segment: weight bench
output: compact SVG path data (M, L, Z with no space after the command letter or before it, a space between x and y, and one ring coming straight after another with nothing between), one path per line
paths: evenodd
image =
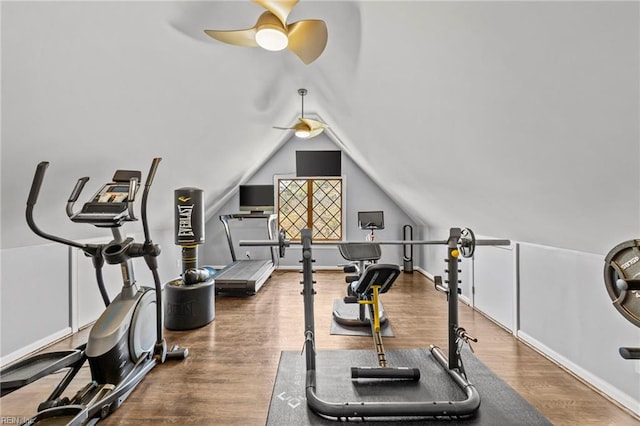
M380 245L373 243L348 243L338 245L339 253L348 261L358 263L345 266L345 272L356 272L356 275L346 276L347 288L347 295L343 300L335 301L334 306L333 317L336 322L345 326L367 326L372 325L370 311L365 308L375 300L374 307L377 311L374 319L378 319L378 325L388 322L382 304L378 302L377 295L388 292L400 271L399 266L391 264L375 264L381 257ZM374 296L374 287L378 288Z
M379 286L378 293L381 294L387 292L391 287L393 283L400 273L400 269L398 265L392 264L373 264L365 268L364 274L358 278L359 280L351 282L350 286L350 290L355 295L361 298L368 296L373 292L375 286Z
M390 289L400 273L400 266L393 264L382 264L372 263L366 266L364 262L375 262L381 258L380 245L372 243L339 244L339 250L342 256L347 260L359 262L359 267L355 269L353 264L345 267L346 271L362 272L355 276L347 277L348 286L347 291L348 295L343 300L344 305L358 306L358 314L356 319L352 313L350 318L346 318L339 310L340 305L335 306L333 314L336 322L347 325L370 325L377 355L378 367L351 367L351 379L401 379L417 381L420 377L420 372L418 368L392 367L387 365L380 329L383 314L378 295L385 293Z

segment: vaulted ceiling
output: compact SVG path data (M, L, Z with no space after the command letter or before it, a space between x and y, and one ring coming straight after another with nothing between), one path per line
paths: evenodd
M24 226L23 209L35 166L41 160L51 161L39 212L43 227L59 227L71 236L88 238L90 230L64 224L64 204L78 176L91 176L94 187L109 179L115 168L147 169L153 157L163 157L152 199L154 226L172 226L172 189L193 185L205 189L209 207L228 194L292 134L271 127L293 124L301 109L297 88L308 88L305 109L326 121L346 152L418 222L436 227L469 226L480 234L598 253L640 233L640 173L639 5L635 2L445 2L397 1L300 1L288 21L310 18L325 20L330 35L326 50L318 60L307 66L289 52L272 52L223 44L205 36L203 29L235 29L252 27L263 8L248 1L164 2L1 2L2 36L2 248L39 243Z

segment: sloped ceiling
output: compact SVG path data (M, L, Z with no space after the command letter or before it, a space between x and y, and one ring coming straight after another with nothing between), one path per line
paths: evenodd
M186 185L204 188L209 207L228 194L290 136L270 127L292 124L300 109L298 87L309 89L304 108L321 116L344 145L345 151L417 221L435 227L468 226L480 234L604 254L619 241L637 237L640 231L639 42L639 3L581 2L533 2L301 1L288 20L311 18L326 20L330 39L323 56L307 67L290 52L271 52L222 44L206 36L201 30L250 28L263 9L249 1L171 2L1 2L2 25L2 248L40 243L24 225L24 204L37 162L51 161L37 216L43 227L77 238L92 237L94 230L71 224L64 218L64 204L78 176L92 176L88 193L109 179L115 168L148 169L152 157L163 157L151 198L153 226L173 226L172 190Z

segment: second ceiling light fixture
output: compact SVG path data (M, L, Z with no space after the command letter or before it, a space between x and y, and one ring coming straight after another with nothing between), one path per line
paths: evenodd
M275 129L286 130L294 130L297 137L307 139L314 137L322 133L324 129L328 127L328 125L320 121L308 119L304 117L304 97L307 93L306 89L302 88L298 89L298 93L301 97L302 106L301 111L301 116L293 127L280 127L274 126Z

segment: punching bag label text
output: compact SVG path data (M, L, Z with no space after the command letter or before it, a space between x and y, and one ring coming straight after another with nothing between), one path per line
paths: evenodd
M192 224L192 214L194 205L183 205L185 206L178 205L179 221L178 233L178 237L193 237L194 235Z

